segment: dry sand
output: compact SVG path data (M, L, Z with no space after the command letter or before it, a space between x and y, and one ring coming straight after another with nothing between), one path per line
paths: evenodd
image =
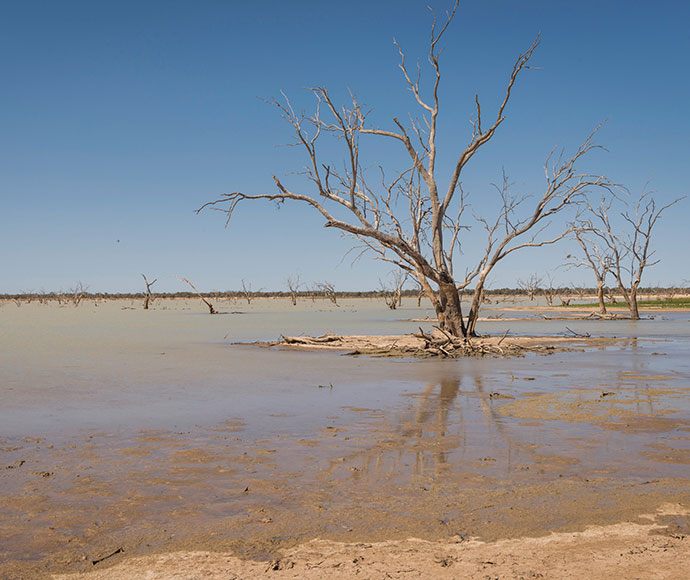
M341 579L352 578L373 579L396 578L403 579L424 578L481 580L496 579L523 580L541 578L576 579L586 578L686 580L690 571L690 537L673 529L668 520L676 516L686 516L690 513L680 505L662 505L656 514L640 516L650 523L623 523L607 526L594 526L578 533L555 533L545 537L510 539L488 543L459 537L450 542L432 542L415 539L369 543L341 543L317 539L282 552L270 562L241 559L231 553L199 551L179 552L126 560L107 569L79 574L55 575L53 580L234 580L260 578Z

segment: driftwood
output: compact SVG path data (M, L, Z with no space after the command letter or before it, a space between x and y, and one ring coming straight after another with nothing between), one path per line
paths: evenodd
M630 315L623 315L616 313L610 313L604 314L593 312L586 315L581 315L575 314L563 316L548 316L541 312L537 314L543 319L548 321L561 320L621 320L630 319Z
M203 296L190 281L186 278L182 277L180 280L188 284L193 290L204 304L209 308L209 312L211 315L220 314L219 312L215 310L214 306L205 298Z
M566 326L566 330L573 336L579 338L589 338L591 337L590 333L584 332L586 333L579 333L573 330Z
M282 343L289 344L293 344L310 345L321 344L340 341L341 337L334 335L324 335L317 337L287 337L281 334Z
M106 555L96 559L92 560L91 561L93 565L95 565L108 559L118 554L123 553L124 553L124 549L122 547L118 547L117 549Z
M435 327L435 331L431 335L420 328L418 333L395 337L374 337L344 336L328 334L317 337L297 336L281 336L281 340L269 343L261 343L270 346L288 346L321 349L344 350L348 356L363 355L378 357L416 357L429 358L434 357L447 358L470 357L480 358L487 356L501 357L512 356L523 356L528 352L551 354L556 350L555 346L540 344L520 344L516 342L505 342L508 331L498 340L479 338L461 338L455 337L440 327Z

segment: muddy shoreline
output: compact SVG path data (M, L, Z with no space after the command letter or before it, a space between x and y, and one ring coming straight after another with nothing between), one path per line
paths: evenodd
M687 319L645 323L646 340L630 338L632 325L623 321L606 323L621 339L565 341L558 322L530 323L538 343L539 328L571 350L544 357L437 359L342 357L342 351L262 348L232 345L240 339L277 335L277 329L316 336L330 329L364 328L367 336L401 336L400 313L389 313L355 301L325 312L247 310L246 317L211 317L195 311L195 303L147 313L106 305L71 310L32 305L2 311L2 431L0 435L0 578L31 580L67 573L105 579L146 577L147 571L171 579L204 570L208 578L300 577L449 577L462 573L469 577L578 577L552 567L563 552L574 562L599 548L597 562L625 570L666 569L666 578L680 577L688 551L690 491L690 366L687 361ZM491 333L499 340L506 328L496 327Z
M0 577L30 579L61 573L87 573L109 567L134 557L175 552L212 551L255 562L254 573L315 538L348 544L399 541L416 538L435 543L435 549L472 539L490 543L504 539L545 537L553 533L573 534L594 526L610 526L625 522L646 524L641 514L653 513L664 503L690 506L690 490L686 478L655 478L651 469L644 478L620 477L619 470L601 465L592 470L569 455L547 454L538 448L504 473L502 457L472 456L460 464L448 465L441 457L456 444L451 436L416 441L411 448L407 435L379 422L378 428L360 436L345 428L325 428L313 439L248 441L242 438L240 425L216 426L211 430L183 433L139 433L135 440L118 441L117 437L95 436L57 448L48 441L23 441L22 460L3 472L3 549L16 556L0 567ZM683 511L658 522L668 527L653 532L678 539L677 549L688 549L682 537L690 536L690 517ZM409 470L391 463L401 454L431 462L426 469ZM649 424L651 432L673 428L690 435L690 424L673 425ZM635 433L639 426L617 425L618 431ZM689 467L687 455L667 459ZM280 458L289 452L290 470ZM287 451L295 446L304 450L300 455ZM10 477L14 493L7 493Z

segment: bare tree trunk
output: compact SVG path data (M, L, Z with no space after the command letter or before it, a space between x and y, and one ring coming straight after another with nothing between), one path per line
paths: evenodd
M146 288L144 299L143 310L149 310L149 305L152 299L151 287L158 281L155 278L150 284L145 275L142 272L142 276L145 282Z
M185 278L180 279L185 282L190 286L200 299L209 309L209 314L213 315L218 313L210 302L202 296L193 284L189 280Z
M458 290L453 281L449 282L441 283L439 287L437 300L431 300L434 304L440 327L454 336L468 337L468 333L462 313L461 304Z
M607 309L606 307L604 293L605 295L605 285L603 282L599 282L597 290L597 294L599 305L599 314L607 314Z
M394 310L397 308L397 298L395 294L391 296L387 295L386 291L384 291L384 301L388 307L389 309Z
M640 320L640 318L637 300L637 286L633 285L629 293L625 295L626 300L630 313L632 320Z
M467 336L473 337L477 335L475 330L478 318L481 305L483 290L482 291L474 293L471 307L467 319Z
M617 303L614 293L609 287L608 291L608 295L609 303L612 305L618 304Z

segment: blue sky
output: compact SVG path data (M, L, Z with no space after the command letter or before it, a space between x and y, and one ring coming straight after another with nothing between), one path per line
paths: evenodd
M227 229L216 211L195 215L194 209L225 191L273 191L271 175L285 176L305 163L297 150L278 146L291 140L290 128L260 98L287 93L298 107L312 104L303 87L325 85L337 96L355 89L361 101L375 107L375 123L390 128L392 117L418 113L401 79L393 37L403 45L410 61L425 58L430 19L425 1L347 2L75 2L4 2L0 28L0 198L0 292L67 289L79 280L95 291L138 291L141 271L158 280L157 290L183 290L176 276L187 276L201 289L237 289L244 278L256 288L283 289L285 277L298 271L305 281L330 280L340 289L374 289L391 268L377 261L343 259L352 241L322 227L319 218L300 206L245 205ZM497 103L514 60L541 33L541 44L532 60L537 69L520 77L503 126L492 141L473 161L465 177L475 211L488 210L487 197L503 166L520 191L539 190L544 158L556 144L572 149L601 121L608 119L597 140L608 149L591 155L584 169L607 175L638 193L648 181L661 202L689 193L690 133L690 77L688 73L690 4L685 2L585 1L464 1L445 40L439 145L442 149L438 180L446 183L451 161L468 139L474 92L479 92L487 114ZM690 278L688 199L663 218L654 242L661 263L646 274L645 284L672 284ZM516 279L552 270L569 250L565 246L513 256L499 265L490 282L495 287L516 285ZM370 164L396 164L397 152L377 143ZM557 280L591 283L585 271L555 273ZM465 246L467 262L473 262L476 236L469 234ZM450 1L430 3L439 14L450 7Z

